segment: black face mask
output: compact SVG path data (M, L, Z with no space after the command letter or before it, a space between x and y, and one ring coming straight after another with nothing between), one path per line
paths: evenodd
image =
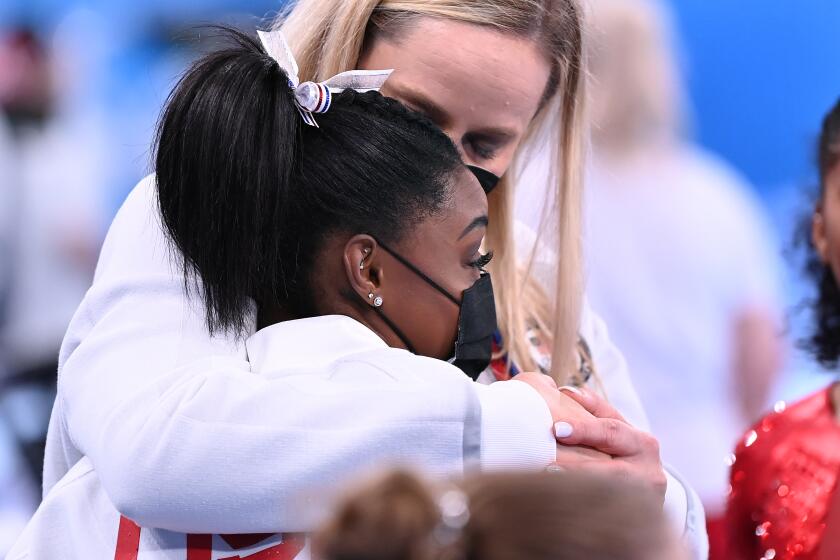
M501 178L489 171L479 167L471 165L467 165L467 167L475 176L478 180L485 193L488 194L497 186Z
M494 297L490 274L482 271L481 277L469 288L463 291L460 301L400 255L381 243L379 245L410 270L460 308L457 336L454 357L451 362L474 380L489 366L492 356L492 340L497 327ZM413 346L404 334L379 308L374 307L380 316L403 342L411 352L416 353Z

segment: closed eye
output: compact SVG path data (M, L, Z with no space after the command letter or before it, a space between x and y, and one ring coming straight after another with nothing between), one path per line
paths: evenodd
M513 133L506 130L496 130L492 129L484 132L475 132L465 135L463 139L463 143L469 146L470 150L477 156L485 160L494 158L501 149L505 147L512 141L515 136Z
M475 155L485 160L492 159L496 154L498 148L494 145L492 145L478 141L472 140L470 143L471 149Z

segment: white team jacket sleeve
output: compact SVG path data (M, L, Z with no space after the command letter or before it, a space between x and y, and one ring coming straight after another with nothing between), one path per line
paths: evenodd
M588 302L584 301L581 320L580 333L589 345L599 379L591 379L589 385L597 392L603 391L611 404L634 426L642 430L650 431L650 425L634 386L623 355L611 340L605 323L590 307ZM703 507L692 488L671 469L666 468L667 488L665 502L665 511L675 530L682 535L691 550L693 558L703 559L709 546L705 528ZM557 255L549 248L540 243L535 232L522 222L517 222L515 232L517 249L521 256L529 256L533 250L532 274L550 290L554 271L558 265Z
M201 310L187 304L182 277L171 264L155 205L153 179L148 177L131 193L109 231L92 286L71 323L61 350L57 400L51 421L45 465L45 493L84 455L90 459L108 496L119 511L141 525L184 532L264 532L307 529L297 506L324 488L367 466L396 461L442 473L456 472L473 459L484 457L487 465L541 467L554 459L548 410L533 390L513 381L487 391L447 368L431 368L427 375L389 370L353 383L323 375L294 377L257 375L250 370L242 341L208 337ZM504 426L518 426L519 439L514 440Z

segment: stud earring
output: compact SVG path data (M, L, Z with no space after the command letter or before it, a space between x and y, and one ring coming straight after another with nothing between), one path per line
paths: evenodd
M374 298L374 294L373 293L369 293L368 296L368 298L372 300Z
M381 307L383 303L383 298L380 296L376 296L373 301L373 305L376 307Z

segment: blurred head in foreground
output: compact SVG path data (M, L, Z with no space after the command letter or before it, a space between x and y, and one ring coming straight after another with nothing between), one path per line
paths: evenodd
M332 520L314 537L315 558L322 560L570 560L684 560L686 556L668 530L660 503L647 493L632 485L601 477L566 473L476 474L457 484L447 487L433 486L408 473L394 472L358 490L341 504Z

